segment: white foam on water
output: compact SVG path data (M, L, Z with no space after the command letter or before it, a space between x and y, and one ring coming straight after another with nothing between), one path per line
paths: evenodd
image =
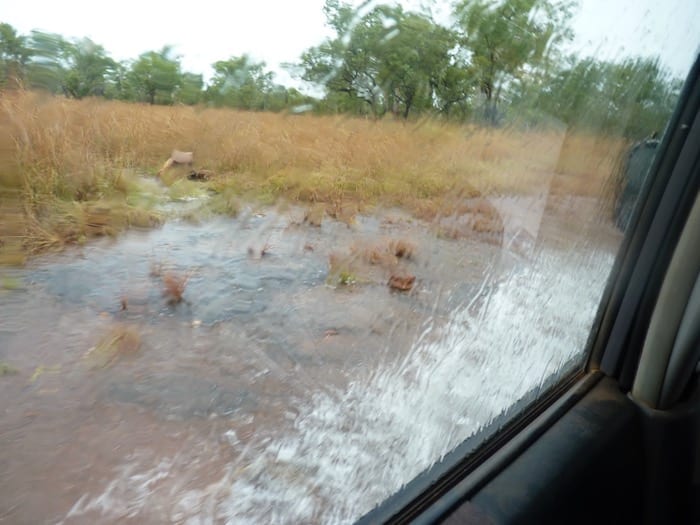
M226 440L240 454L221 479L206 487L169 493L172 520L181 523L351 523L394 492L553 375L567 372L573 358L581 356L614 258L613 254L588 247L573 251L540 251L532 263L524 263L505 277L484 282L481 296L456 311L445 326L425 328L406 358L353 381L344 392L318 391L295 408L299 414L290 430L281 435L274 429L243 451L237 440ZM134 480L133 471L127 471L101 495L81 498L71 511L70 517L90 509L115 518L114 509L155 504L139 490L127 491L119 486ZM148 483L142 478L136 486L148 488ZM162 469L149 472L161 477Z

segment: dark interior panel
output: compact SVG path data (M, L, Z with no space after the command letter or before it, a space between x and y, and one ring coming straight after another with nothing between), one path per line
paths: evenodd
M446 524L599 523L697 523L698 513L697 496L700 492L698 481L698 429L700 425L700 401L697 388L689 400L672 411L655 411L641 407L619 390L615 380L603 379L570 411L556 423L537 441L491 481L442 521Z
M609 380L603 380L579 403L504 471L472 498L472 503L481 509L496 523L616 523L632 521L639 523L642 497L642 462L638 461L643 456L641 423L636 406ZM601 515L601 508L608 508L606 515Z

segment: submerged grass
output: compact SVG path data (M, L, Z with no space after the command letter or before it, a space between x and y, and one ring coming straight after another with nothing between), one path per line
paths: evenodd
M251 199L270 204L279 199L302 203L342 217L375 205L400 206L426 219L458 205L459 199L481 195L550 191L599 197L625 143L620 139L550 131L528 132L454 125L432 120L409 122L390 120L376 121L338 116L291 115L176 106L152 106L95 99L77 101L22 91L0 93L0 261L21 263L28 254L87 240L96 235L113 235L131 226L148 227L159 224L163 218L152 210L157 202L148 185L173 149L194 152L194 167L212 171L206 182L186 181L186 170L171 170L160 177L171 199L182 199L213 193L212 213L238 214L240 202Z
M0 361L0 377L14 375L18 374L19 372L16 368L9 364L3 361Z
M85 356L92 368L105 368L110 366L120 359L137 353L141 347L141 337L139 332L132 327L126 326L115 326L99 340L97 344L89 349Z
M0 276L0 291L13 291L21 289L23 285L21 280L17 278L10 276Z

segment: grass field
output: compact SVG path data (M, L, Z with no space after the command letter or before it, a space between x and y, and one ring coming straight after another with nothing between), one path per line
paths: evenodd
M458 208L460 200L468 197L548 191L558 193L599 197L610 193L610 176L625 144L622 139L551 131L522 131L461 126L428 119L410 122L390 120L377 121L337 116L293 115L188 107L151 106L94 99L77 101L30 92L7 92L0 95L0 263L22 263L28 255L73 243L82 243L96 235L111 235L130 227L151 227L163 221L143 185L149 177L154 178L173 149L194 152L194 169L210 169L214 174L206 183L187 181L183 170L168 170L160 178L174 199L201 192L213 195L209 208L212 212L235 214L241 202L256 201L269 205L279 201L299 203L343 219L376 206L399 206L426 220Z

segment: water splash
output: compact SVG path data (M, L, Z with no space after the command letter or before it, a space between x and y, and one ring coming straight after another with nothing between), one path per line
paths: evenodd
M98 507L104 516L115 516L119 498L129 505L155 505L159 497L177 500L169 519L184 523L262 523L351 523L435 462L553 374L564 374L582 353L606 278L613 259L611 253L588 248L568 251L542 250L531 263L523 264L497 281L488 276L474 299L456 309L445 326L424 326L407 357L354 380L344 391L320 391L297 404L298 415L289 429L260 429L255 441L243 446L230 430L225 437L236 456L220 479L200 488L132 497L124 485L133 483L134 471L120 473L100 496L82 498L71 511L71 517ZM140 476L162 477L162 469L146 470ZM141 479L137 487L149 482Z

